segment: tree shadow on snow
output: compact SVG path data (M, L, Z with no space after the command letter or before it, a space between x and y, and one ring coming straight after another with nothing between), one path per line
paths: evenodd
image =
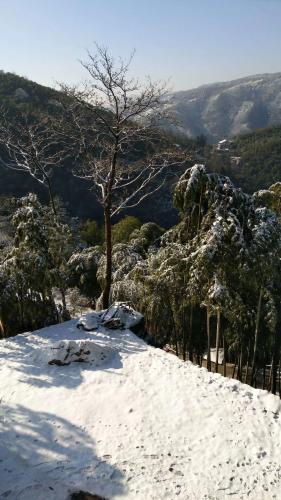
M95 455L95 442L84 430L74 425L68 420L47 412L38 412L20 405L13 407L0 405L0 498L29 500L34 498L63 499L75 491L82 490L111 499L113 494L123 495L126 489L123 484L123 475L120 470L103 459Z
M23 375L20 381L38 387L47 387L61 386L72 389L80 385L83 381L85 372L89 371L94 372L102 371L117 376L118 370L123 367L122 356L139 353L146 349L146 344L140 339L127 331L109 331L101 328L98 332L82 332L76 328L76 321L73 320L65 323L31 333L22 334L8 339L4 341L0 356L3 354L3 358L8 361L14 363L11 368L21 372ZM96 367L94 363L72 363L69 365L61 366L49 365L47 359L43 359L42 353L50 348L50 343L52 344L62 340L82 340L80 339L92 340L99 345L111 350L111 354L102 365ZM8 348L5 354L5 346Z

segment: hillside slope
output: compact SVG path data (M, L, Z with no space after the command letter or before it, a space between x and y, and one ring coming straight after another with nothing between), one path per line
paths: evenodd
M71 492L80 489L89 491L111 499L190 499L194 500L231 498L240 499L267 500L280 497L281 477L281 442L280 399L267 393L208 372L162 351L148 346L129 331L110 331L101 329L97 332L80 333L75 326L75 320L0 342L0 429L1 433L0 456L0 497L15 500L48 499L65 500ZM47 365L48 348L61 339L93 341L103 356L103 363L73 363L68 366Z
M275 183L281 181L281 126L277 125L255 131L248 134L237 136L230 143L228 151L223 152L219 152L215 149L212 150L207 159L207 163L211 171L218 171L229 175L234 182L248 192L252 192L266 188Z
M177 129L186 135L194 137L203 134L212 142L228 137L247 132L281 122L281 73L255 75L228 82L205 85L192 90L176 92L172 95L171 107L180 122Z
M36 118L43 110L51 115L60 108L61 93L53 89L42 86L25 78L9 73L0 72L0 109L2 105L13 113L20 111L30 113ZM95 195L90 191L91 185L86 181L73 176L71 160L67 160L55 170L52 180L54 194L62 199L69 213L82 219L91 218L102 220L102 210ZM173 173L168 176L166 184L157 197L147 199L145 204L130 210L129 214L139 216L144 222L152 220L164 226L168 227L177 222L177 212L173 209L171 191L178 174L182 173L182 169L175 167ZM48 202L47 190L35 180L25 173L5 168L5 157L0 147L0 196L14 196L18 197L26 195L30 191L37 193L43 202ZM197 146L196 141L176 138L167 134L163 134L160 141L155 141L154 147L158 150L174 147L174 142L181 143L192 155ZM138 159L143 159L146 153L139 144L136 152ZM130 157L128 161L134 161Z

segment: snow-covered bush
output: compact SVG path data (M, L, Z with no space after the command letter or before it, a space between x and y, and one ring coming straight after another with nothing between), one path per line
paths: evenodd
M68 286L71 288L77 287L82 294L93 299L99 295L101 290L98 280L97 274L99 263L102 257L102 250L100 246L95 246L84 249L79 252L75 252L70 258L67 265L68 269Z
M133 255L132 248L118 253L118 268L115 272L112 292L115 299L133 301L135 307L145 314L148 329L159 339L169 340L180 351L192 358L194 354L199 357L215 343L219 346L224 344L226 351L234 353L240 370L239 375L241 379L243 363L253 364L253 374L256 366L265 362L270 363L273 352L280 340L276 332L281 315L280 311L281 291L280 284L281 228L277 215L271 210L262 206L261 197L248 195L233 185L229 178L216 174L209 174L203 165L195 165L181 177L174 190L174 201L181 214L181 222L162 236L158 234L156 247L152 237L144 244L142 228L132 236L130 242L133 248L137 248L142 257L128 261L128 252ZM276 206L277 195L275 191L274 200Z
M13 222L15 229L14 243L10 251L0 263L1 284L0 289L1 314L0 318L3 325L3 335L12 335L29 329L33 330L49 324L56 323L60 318L53 296L52 288L57 285L61 291L65 289L65 273L64 268L67 237L67 229L57 221L50 217L48 210L43 208L34 194L30 194L19 200L17 209L13 217ZM66 307L63 307L62 316L67 317Z

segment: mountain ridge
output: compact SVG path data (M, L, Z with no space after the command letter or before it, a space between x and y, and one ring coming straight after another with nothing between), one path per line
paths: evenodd
M170 94L169 107L176 117L178 124L169 129L186 136L191 137L205 135L209 142L213 143L225 137L227 138L271 125L281 123L281 72L252 75L234 80L203 85L194 89L178 91Z

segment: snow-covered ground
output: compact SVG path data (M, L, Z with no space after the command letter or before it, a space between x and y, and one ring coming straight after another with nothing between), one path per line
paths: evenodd
M74 320L69 322L0 342L0 498L15 500L65 500L72 491L81 489L112 499L223 499L227 498L265 500L281 498L281 436L280 399L274 396L183 362L170 354L148 346L129 331L110 331L100 328L99 332L86 332L76 329ZM47 361L52 346L62 340L94 340L98 352L104 352L103 362L75 363L64 366L49 365Z

